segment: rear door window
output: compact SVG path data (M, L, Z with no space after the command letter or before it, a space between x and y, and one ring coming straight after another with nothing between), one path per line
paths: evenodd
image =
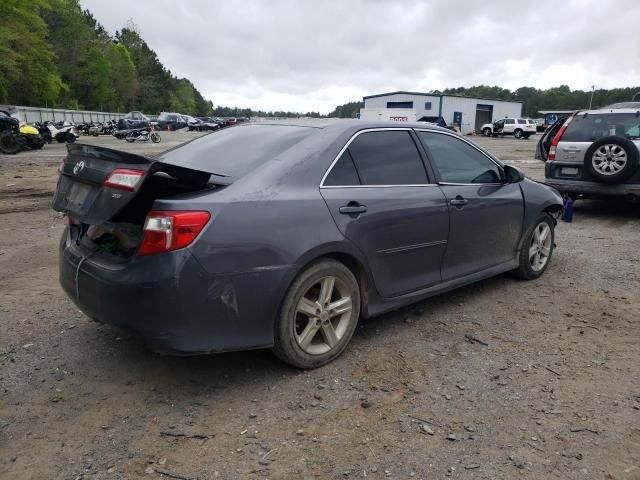
M333 167L325 179L323 185L328 186L352 186L361 184L359 177L349 151L345 150Z
M447 183L464 184L500 183L502 178L502 170L497 164L484 154L464 141L451 135L433 132L423 132L417 132L418 136L428 150L430 157L439 173L441 182Z
M363 185L400 185L427 184L428 180L425 168L417 148L409 131L377 131L360 134L352 141L348 149L360 179Z
M527 124L527 121L523 119L518 119L517 122L519 124Z
M640 136L640 118L634 113L609 113L605 114L595 114L579 115L575 116L562 137L562 141L575 142L592 142L601 138L612 135L622 136L631 139L638 139Z

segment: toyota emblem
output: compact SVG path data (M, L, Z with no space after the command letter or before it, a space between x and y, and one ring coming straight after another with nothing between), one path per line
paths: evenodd
M74 166L73 171L74 175L78 175L85 167L85 162L82 160L81 160Z

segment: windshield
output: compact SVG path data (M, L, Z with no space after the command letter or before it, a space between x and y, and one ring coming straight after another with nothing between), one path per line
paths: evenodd
M183 166L193 169L230 177L231 182L238 179L266 162L274 158L317 131L314 127L284 125L248 125L223 130L203 136L176 148L168 151L159 157L160 161L164 163Z

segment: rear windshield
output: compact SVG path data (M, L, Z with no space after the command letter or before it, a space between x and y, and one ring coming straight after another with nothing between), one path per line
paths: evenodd
M250 125L224 129L201 137L165 153L158 158L163 163L183 166L193 169L226 176L232 181L243 176L267 161L276 157L315 132L318 128L286 125Z
M590 142L606 136L615 135L622 136L632 139L636 139L640 138L640 117L634 113L609 113L605 114L598 114L578 115L571 122L562 138L562 141L584 142Z

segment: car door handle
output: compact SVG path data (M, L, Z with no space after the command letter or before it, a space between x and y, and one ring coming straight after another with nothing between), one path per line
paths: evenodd
M459 195L454 198L455 199L450 200L450 204L457 207L461 207L467 204L468 202L468 200L463 198L463 197Z
M339 207L339 211L341 214L356 215L367 212L367 207L363 205L354 202L350 202L348 205Z
M581 151L582 149L578 147L566 147L562 149L562 150L566 152L576 152L576 153Z

